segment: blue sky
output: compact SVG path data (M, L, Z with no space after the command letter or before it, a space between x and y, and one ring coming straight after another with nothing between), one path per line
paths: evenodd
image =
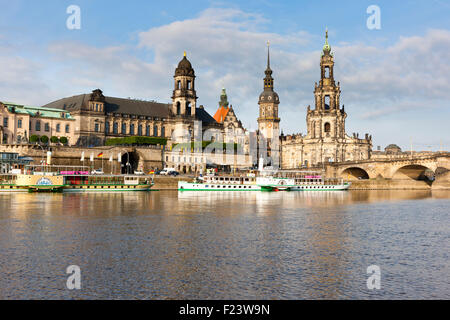
M335 79L341 83L342 99L347 111L347 132L372 133L375 147L395 143L409 150L411 138L415 150L438 150L442 142L445 150L450 150L449 108L450 70L447 62L450 58L450 2L441 0L423 1L279 1L110 1L98 0L76 1L0 1L0 100L39 105L67 96L89 92L99 86L108 96L129 97L170 102L174 69L185 49L196 71L199 102L211 113L215 113L221 87L226 86L231 104L247 128L256 129L257 100L262 87L265 64L265 42L270 39L276 91L280 94L281 127L285 133L306 132L305 116L306 106L313 103L314 82L319 80L319 62L325 27L329 27L330 43L335 54ZM369 30L366 26L366 8L373 3L381 8L381 30ZM73 3L81 8L81 30L68 30L66 8Z

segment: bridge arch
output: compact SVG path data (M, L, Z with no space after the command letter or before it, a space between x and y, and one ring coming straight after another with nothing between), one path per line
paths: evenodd
M370 178L368 172L365 170L359 167L350 167L343 170L340 175L343 178L347 180L365 180Z
M392 175L392 179L401 180L413 180L432 181L434 178L434 171L426 166L418 164L408 164L397 168Z

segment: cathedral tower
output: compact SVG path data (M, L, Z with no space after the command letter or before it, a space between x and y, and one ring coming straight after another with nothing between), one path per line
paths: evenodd
M319 84L316 83L314 92L315 98L315 109L311 111L308 106L307 119L308 137L321 139L328 138L334 139L345 138L345 123L346 115L344 108L340 109L340 83L336 84L334 78L334 58L331 52L331 48L328 42L328 31L327 29L325 43L321 57L320 65L321 73Z
M270 68L270 60L269 41L267 44L268 48L267 63L267 67L265 71L264 86L264 91L260 94L259 99L259 108L258 127L259 131L262 136L269 141L274 138L278 139L280 132L280 126L279 128L280 119L278 116L278 111L279 99L278 95L274 90L274 80L272 76L272 71Z
M174 80L174 88L172 98L173 103L172 106L172 114L176 116L190 116L195 117L196 109L196 102L197 98L195 88L195 73L190 62L186 57L186 52L184 52L184 57L179 63L175 71Z

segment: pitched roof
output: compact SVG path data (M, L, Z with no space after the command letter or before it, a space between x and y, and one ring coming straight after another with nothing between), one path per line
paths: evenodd
M105 97L105 113L112 113L129 114L147 116L164 118L169 116L169 108L170 104L139 100L118 98L114 97ZM90 98L90 94L83 94L61 99L50 103L44 106L45 107L55 108L70 111L77 111L81 109L81 107L86 106Z
M231 108L223 107L225 106L220 106L213 117L215 121L219 123L223 123L225 119L225 118L228 113L230 109Z

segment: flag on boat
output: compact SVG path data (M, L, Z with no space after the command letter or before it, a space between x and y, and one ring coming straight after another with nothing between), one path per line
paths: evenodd
M100 152L97 156L97 157L102 158L103 156L103 151L101 154Z
M85 152L83 151L81 155L81 161L82 163L85 159Z

